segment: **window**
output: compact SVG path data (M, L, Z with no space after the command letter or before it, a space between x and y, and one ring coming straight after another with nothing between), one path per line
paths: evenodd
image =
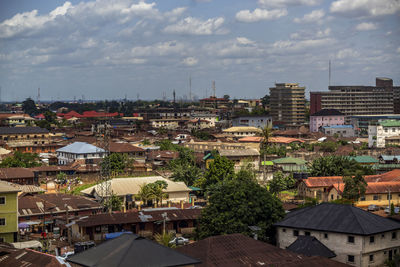
M366 200L365 196L361 196L363 197L360 197L360 201L365 201Z
M381 238L385 238L385 234L381 234Z
M326 233L324 233L324 238L327 239L328 239L328 234Z
M374 261L374 255L372 254L370 255L369 256L369 261L372 262Z
M373 198L373 200L378 200L378 195L374 195Z
M392 232L392 239L397 239L397 232Z
M5 226L6 224L6 219L4 218L0 218L0 226Z
M4 242L4 238L2 237L0 237L0 243L3 243Z
M305 232L305 236L310 236L310 232L306 231Z
M293 230L293 236L299 236L299 231L297 230Z
M286 229L282 229L282 232L286 232Z
M374 243L374 236L370 236L370 243Z
M0 199L0 205L5 205L6 203L6 197L5 196L1 196Z
M354 236L348 236L348 243L354 243Z
M353 263L354 263L354 259L355 260L353 255L348 255L347 257L347 261Z
M334 198L333 194L331 194L331 200L335 199Z

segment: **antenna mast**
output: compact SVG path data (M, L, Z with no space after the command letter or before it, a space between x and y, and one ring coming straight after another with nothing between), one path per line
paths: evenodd
M216 96L216 90L215 81L212 81L212 86L214 99Z
M98 177L98 185L99 192L98 194L100 198L100 202L103 206L104 211L108 212L112 212L111 202L112 192L111 188L110 165L110 161L109 157L110 153L110 123L105 121L104 124L97 123L96 128L96 144L97 148L99 148L98 152L104 152L103 159L100 165L100 174Z
M191 75L189 78L189 98L191 102L192 100L192 84Z
M38 89L37 99L37 103L39 107L40 105L40 86Z

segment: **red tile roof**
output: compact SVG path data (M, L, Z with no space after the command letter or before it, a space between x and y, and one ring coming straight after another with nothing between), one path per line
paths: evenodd
M144 152L145 150L139 147L131 145L132 144L126 143L117 143L113 142L111 143L110 144L110 152L115 153L120 153L139 152Z
M400 193L400 182L369 182L366 189L366 194L383 194L388 193L389 189L393 193ZM339 183L337 184L333 184L329 190L333 187L341 194L343 192L344 188L344 183Z

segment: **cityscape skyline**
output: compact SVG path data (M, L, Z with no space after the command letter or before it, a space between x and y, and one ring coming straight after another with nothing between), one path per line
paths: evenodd
M390 77L396 86L400 84L400 3L394 0L377 1L373 0L351 1L347 0L327 1L282 0L264 1L135 1L124 0L108 1L18 1L2 1L0 12L0 81L2 101L21 101L28 97L36 98L39 86L42 100L81 99L83 94L87 100L118 99L163 99L163 94L170 100L174 89L179 97L189 97L189 81L191 77L192 91L199 99L211 94L212 81L216 82L217 96L229 95L233 98L252 98L265 96L276 82L294 82L306 87L306 99L311 91L328 91L328 65L332 62L332 85L374 85L375 77Z

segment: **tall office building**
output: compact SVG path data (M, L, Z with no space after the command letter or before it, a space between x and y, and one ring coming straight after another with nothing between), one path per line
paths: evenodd
M270 111L273 121L277 121L282 122L287 125L299 125L304 123L305 119L305 87L299 87L299 83L276 83L274 87L270 88Z
M388 78L376 78L376 86L329 86L329 91L325 92L310 92L310 115L322 109L335 109L345 114L347 117L355 115L367 115L392 114L396 112L400 107L399 95L400 87L393 87L393 80Z

